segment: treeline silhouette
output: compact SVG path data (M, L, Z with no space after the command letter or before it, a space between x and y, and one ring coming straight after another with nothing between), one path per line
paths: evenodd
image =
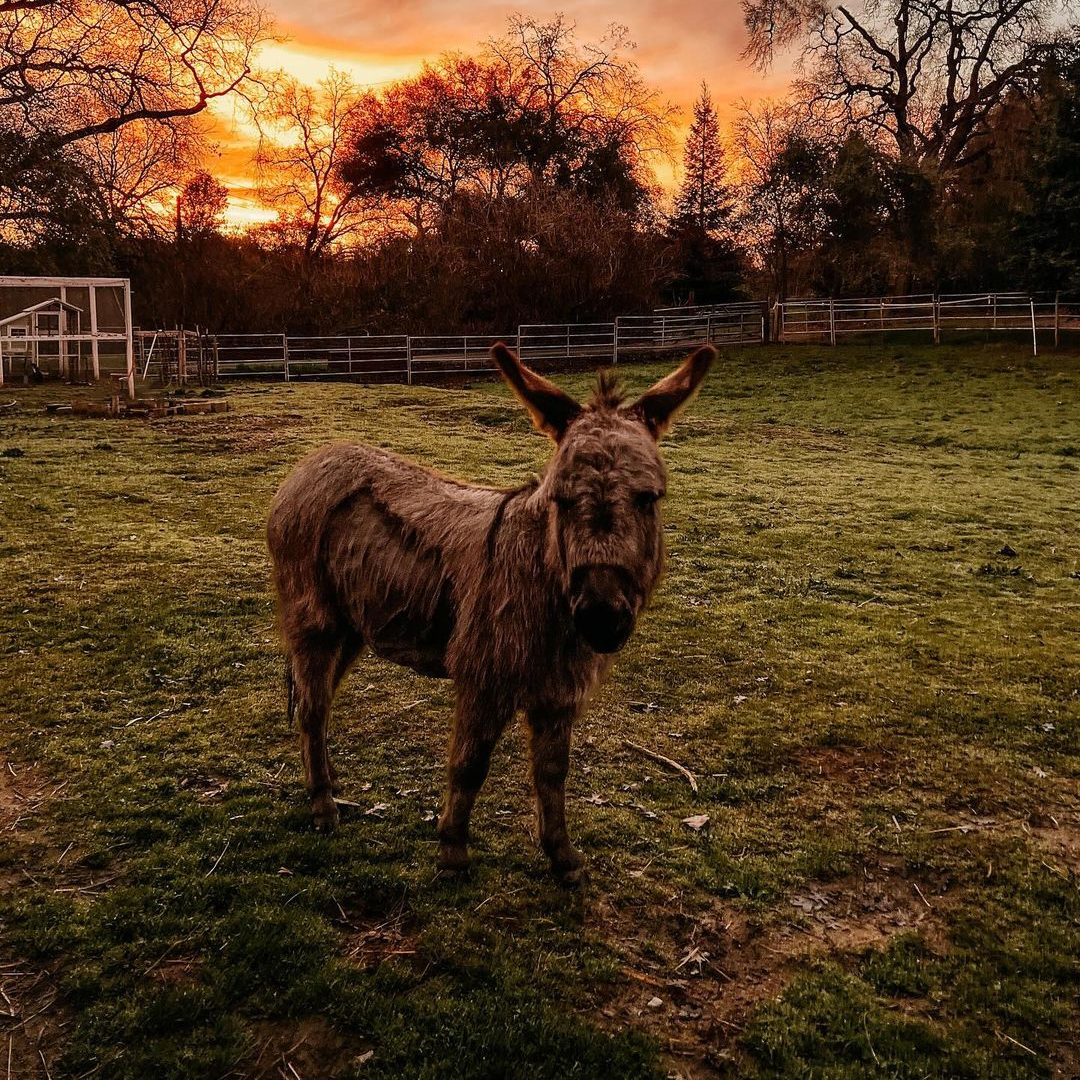
M198 325L218 330L311 333L502 331L523 322L604 320L663 304L802 295L856 295L1028 287L1080 293L1080 61L1073 0L896 0L830 7L808 0L745 0L748 63L766 66L784 49L802 57L787 99L744 103L725 127L704 83L682 146L675 139L677 112L640 74L624 27L584 42L562 15L543 21L517 16L472 55L446 54L411 77L373 91L332 70L316 86L258 69L259 48L273 31L256 0L0 0L0 273L119 274L133 278L137 320L145 326ZM274 219L243 230L227 223L228 191L206 168L208 129L202 114L218 98L246 110L261 132L250 163L256 194ZM674 194L657 184L657 169L672 158L682 161Z

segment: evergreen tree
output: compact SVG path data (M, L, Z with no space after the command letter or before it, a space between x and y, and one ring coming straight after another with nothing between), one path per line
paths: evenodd
M1033 173L1028 186L1030 203L1016 230L1019 243L1018 261L1031 287L1038 289L1057 289L1075 295L1080 293L1080 231L1076 228L1080 218L1080 61L1073 60L1056 86L1050 90L1051 113L1035 157Z
M690 227L702 233L715 233L722 230L731 212L733 198L725 179L726 165L718 118L707 85L703 83L701 93L693 108L693 120L684 152L684 177L676 199L673 223L679 231Z

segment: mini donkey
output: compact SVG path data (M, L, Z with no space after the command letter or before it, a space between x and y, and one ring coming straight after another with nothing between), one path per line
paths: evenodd
M338 443L316 451L299 464L277 492L268 521L268 539L287 659L290 716L299 716L302 757L317 830L336 827L338 782L325 742L331 703L339 683L363 648L427 675L452 678L456 691L456 716L450 743L447 793L438 826L439 868L448 874L466 869L469 818L497 739L518 711L527 720L540 842L558 876L570 884L580 879L584 860L571 844L566 828L564 796L573 723L630 634L660 575L664 552L659 502L666 492L666 473L656 444L679 410L692 398L717 353L705 345L632 404L624 405L612 379L602 374L591 404L582 406L499 343L491 350L504 378L557 448L542 476L512 491L495 490L449 479L378 448Z

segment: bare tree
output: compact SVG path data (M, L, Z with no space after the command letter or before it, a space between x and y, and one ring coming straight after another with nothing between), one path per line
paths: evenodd
M85 139L110 135L130 124L164 123L203 112L213 100L254 87L253 56L259 44L269 36L269 20L257 0L0 0L0 121L27 137L48 136L54 145L69 145Z
M358 191L386 201L390 215L405 222L411 231L423 234L462 190L479 188L491 195L504 195L519 162L514 135L499 83L500 73L472 58L449 54L432 64L425 64L417 76L394 83L379 95L369 95L351 117L347 157L343 165L343 177Z
M750 40L745 54L759 66L767 66L780 49L794 46L801 55L803 75L795 90L813 111L892 143L903 165L916 168L932 163L944 173L963 166L978 152L976 137L1007 94L1032 92L1046 58L1057 45L1064 15L1077 9L1075 0L863 0L846 4L827 0L742 0Z
M112 132L84 139L63 150L72 160L81 164L94 182L99 212L103 218L129 230L146 230L160 227L173 191L202 149L203 133L192 118L176 117L167 122L131 122Z
M640 214L648 202L652 158L670 148L673 108L642 82L635 65L621 54L632 47L623 28L614 27L600 43L578 43L573 28L559 16L547 24L512 15L506 37L488 43L479 58L448 54L369 100L356 118L343 174L356 189L386 200L413 233L421 234L440 224L457 199L480 194L491 200L522 197L530 187L552 185L604 200L614 199L623 209Z
M301 246L308 257L324 253L343 240L355 237L373 218L373 208L367 195L341 177L341 165L345 155L346 137L359 123L358 116L367 101L348 76L333 69L314 88L287 78L271 93L266 118L266 129L256 156L259 196L266 205L278 212L278 229Z
M635 48L626 27L613 23L600 41L578 43L574 26L560 14L547 23L520 15L511 15L506 36L487 43L488 58L503 68L507 97L517 113L538 120L529 148L533 170L540 178L550 179L560 171L572 170L583 156L605 146L614 146L635 169L647 173L650 160L671 150L671 125L678 111L642 80L636 64L623 55Z
M826 224L822 200L825 193L823 149L813 138L802 111L786 102L764 101L752 106L744 102L733 126L733 144L738 156L740 210L736 226L742 242L765 276L771 293L781 299L788 297L792 284L804 284L799 261L813 249Z

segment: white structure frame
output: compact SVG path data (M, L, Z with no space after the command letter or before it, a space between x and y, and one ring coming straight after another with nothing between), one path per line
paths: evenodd
M66 357L65 346L69 343L89 342L94 380L100 379L99 347L102 342L124 342L126 357L126 369L124 377L129 398L135 398L135 361L134 340L132 323L130 279L120 278L0 276L0 288L30 288L56 291L56 296L33 305L0 321L0 387L4 381L4 348L14 340L28 345L46 342L58 345L61 361L61 374L66 374ZM97 289L123 289L124 328L122 332L101 330L98 325ZM67 314L80 311L67 300L67 289L86 289L89 296L89 329L82 325L82 320L77 317L74 334L67 325ZM53 303L59 306L58 333L47 334L37 333L37 314ZM29 319L35 332L16 336L11 334L12 325L22 319Z

